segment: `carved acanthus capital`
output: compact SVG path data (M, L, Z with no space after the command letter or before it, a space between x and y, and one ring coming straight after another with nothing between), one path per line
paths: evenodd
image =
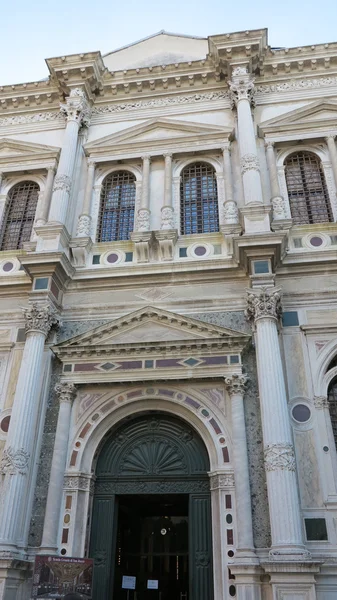
M314 404L315 408L320 409L322 409L329 408L329 404L328 399L326 396L315 396L314 399Z
M58 384L54 388L60 403L72 403L76 395L77 391L76 386L72 383L66 382L62 382Z
M282 310L280 289L270 288L261 288L254 290L249 290L247 294L247 307L245 311L245 316L247 320L253 322L261 318L272 318L279 320L282 315Z
M296 467L295 460L295 455L293 446L289 443L276 443L272 444L268 444L264 450L265 467L266 471L273 471L282 470L295 471Z
M0 464L0 473L4 475L8 474L11 475L25 475L28 471L30 455L24 448L18 448L16 449L10 446L4 450Z
M84 90L80 88L75 88L71 90L70 95L66 100L66 104L61 104L60 109L61 112L66 115L68 121L76 121L80 126L82 125L87 127L90 125L91 113L91 108Z
M230 396L239 395L243 396L245 392L247 381L248 383L248 376L241 374L234 374L230 377L225 377L225 385L228 392Z
M50 330L53 325L57 325L59 322L56 312L50 304L33 303L28 307L22 309L24 314L25 322L25 326L26 334L33 332L36 332L44 334L46 338Z
M232 80L228 82L230 90L230 97L233 109L237 105L240 100L248 100L253 106L254 102L254 80L248 72L245 67L237 67L233 69Z

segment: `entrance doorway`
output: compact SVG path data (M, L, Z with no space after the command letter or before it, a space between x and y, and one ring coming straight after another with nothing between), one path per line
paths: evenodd
M123 577L136 577L136 597L130 591L130 600L213 600L211 517L209 482L209 458L203 442L192 428L180 419L156 412L150 412L121 424L109 434L100 452L97 462L89 556L94 558L93 598L101 600L127 600L127 593L123 586ZM156 586L158 581L158 589L149 589L149 585Z
M137 584L137 600L157 600L160 590L161 600L171 600L183 598L188 598L189 586L188 549L188 495L166 495L121 496L116 499L118 506L118 518L115 563L114 592L113 596L114 600L125 600L125 593L122 589L122 576L135 576ZM152 588L148 589L150 585L159 587L157 594Z

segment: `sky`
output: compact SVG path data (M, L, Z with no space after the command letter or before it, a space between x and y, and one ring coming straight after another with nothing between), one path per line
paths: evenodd
M4 3L1 10L0 63L0 85L37 81L49 75L44 59L68 54L99 50L104 54L164 29L170 32L206 37L210 35L268 27L269 43L272 47L292 47L337 41L337 0L325 0L321 3L316 0L213 0L124 0L117 2L113 0L13 0Z

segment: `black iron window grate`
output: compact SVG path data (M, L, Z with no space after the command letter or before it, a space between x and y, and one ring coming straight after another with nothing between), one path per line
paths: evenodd
M100 208L98 226L98 241L103 242L122 240L129 240L129 233L133 231L134 225L135 198L136 194L135 176L131 173L127 171L119 171L110 174L104 179L101 192Z
M188 165L182 172L181 177L180 193L181 221L181 234L207 233L219 231L219 221L218 204L217 183L214 169L210 164L200 162Z
M333 217L330 203L324 174L321 162L318 156L310 152L299 152L288 157L285 162L285 174L292 218L295 224L309 224L333 221Z
M329 408L332 426L334 436L336 445L337 448L337 378L334 378L330 384L328 392L328 398Z
M30 240L40 190L38 184L32 181L24 181L15 185L9 192L6 203L0 239L1 241L1 250L22 249L23 243Z

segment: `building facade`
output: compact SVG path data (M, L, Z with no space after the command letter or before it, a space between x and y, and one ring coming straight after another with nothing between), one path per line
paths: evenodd
M104 56L97 52L47 59L50 76L44 81L0 87L0 486L0 600L28 600L32 593L32 567L36 554L94 558L94 600L124 600L123 575L137 577L137 599L188 600L335 600L337 596L337 180L337 43L276 50L268 45L266 29L197 38L162 32ZM148 581L158 581L158 592L148 589Z

